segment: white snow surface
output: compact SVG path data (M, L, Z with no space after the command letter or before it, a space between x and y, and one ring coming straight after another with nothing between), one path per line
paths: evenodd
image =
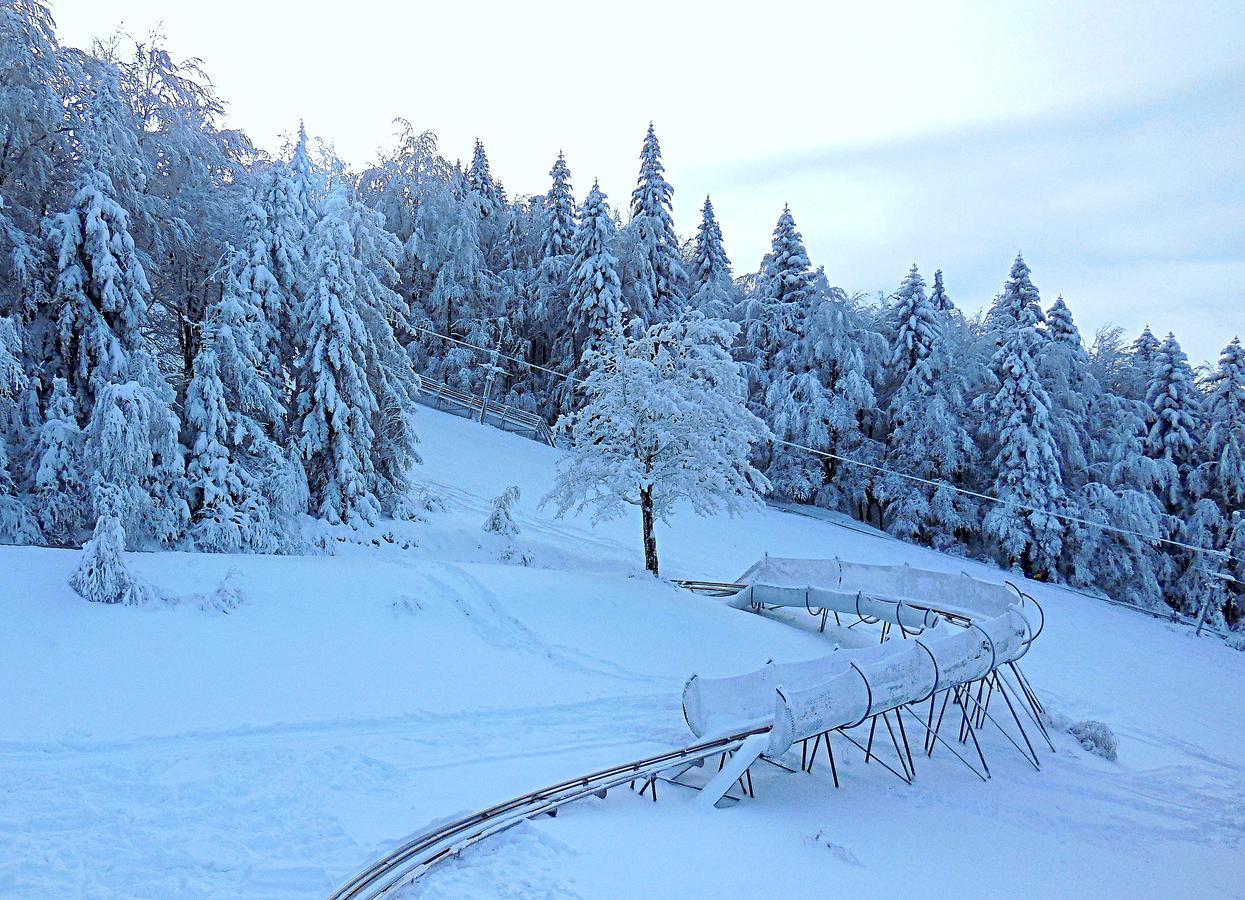
M717 677L822 656L838 642L801 609L757 616L655 581L643 572L638 514L593 528L585 519L555 520L535 504L552 486L558 451L464 420L422 409L417 418L424 463L414 476L449 501L423 523L386 523L338 544L335 556L291 557L126 553L131 568L168 596L204 595L228 575L245 602L225 614L188 602L173 606L107 606L83 602L67 585L80 552L0 546L0 897L312 897L323 894L407 836L439 821L562 779L690 742L679 694L691 672ZM662 784L658 804L621 790L484 842L426 875L415 893L425 897L823 897L851 891L871 896L1241 896L1245 829L1245 657L1212 638L1062 589L1028 583L1047 613L1047 627L1023 665L1047 707L1062 720L1101 719L1119 738L1119 762L1105 762L1062 733L1037 773L995 734L985 743L994 777L984 784L943 751L918 762L912 787L836 747L842 789L835 790L823 761L811 776L754 766L756 797L721 810L700 809L688 791ZM764 509L733 520L681 514L657 533L664 576L729 580L764 554L912 565L1002 582L1000 570L906 545L832 514ZM521 488L514 539L482 532L491 499L513 483Z

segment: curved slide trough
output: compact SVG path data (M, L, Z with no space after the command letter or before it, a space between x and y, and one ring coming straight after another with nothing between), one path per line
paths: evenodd
M873 716L932 699L937 693L985 679L1001 667L1021 659L1042 629L1042 612L1033 600L1009 584L994 584L962 575L896 566L865 565L834 560L803 560L766 557L740 576L741 590L722 601L737 608L803 607L816 615L855 616L853 624L881 622L905 638L854 649L840 648L823 657L798 663L770 664L747 674L718 678L690 677L683 691L685 721L697 737L706 738L769 726L766 756L780 756L795 742L862 724Z

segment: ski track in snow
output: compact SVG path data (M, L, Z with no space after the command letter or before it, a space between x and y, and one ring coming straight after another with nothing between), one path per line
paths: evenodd
M393 720L320 723L169 736L88 746L0 747L0 794L6 798L0 824L0 896L165 897L233 896L305 897L327 892L342 876L419 824L419 797L437 782L454 782L491 768L505 770L526 759L546 761L551 782L568 769L579 770L669 746L681 738L666 695L640 695L560 705L455 714L414 715ZM338 823L379 807L398 807L397 829L364 848ZM479 791L478 803L530 786L520 778L513 785Z

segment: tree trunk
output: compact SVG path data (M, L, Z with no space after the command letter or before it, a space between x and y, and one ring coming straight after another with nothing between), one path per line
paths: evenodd
M643 539L646 569L656 576L659 574L659 567L654 529L654 518L652 494L652 486L640 490L643 533Z

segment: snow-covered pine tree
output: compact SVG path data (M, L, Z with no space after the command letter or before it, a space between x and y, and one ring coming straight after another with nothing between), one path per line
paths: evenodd
M354 246L350 261L358 311L366 336L367 376L377 403L372 454L377 479L376 494L385 510L400 519L417 515L409 505L411 491L410 470L421 461L415 447L418 442L412 418L420 383L396 335L413 333L405 305L394 289L398 282L397 264L401 257L401 248L394 236L385 229L383 216L352 198L344 205Z
M893 333L890 350L888 382L896 388L914 369L923 365L928 371L929 361L937 341L939 326L937 308L926 295L924 278L920 275L917 265L913 264L908 274L890 300L889 316Z
M466 192L463 199L477 222L477 231L481 251L489 268L495 270L500 268L499 255L506 229L509 209L500 182L494 180L483 144L477 138L474 147L472 160L465 174L465 184Z
M986 315L986 327L995 337L996 346L1002 343L1018 328L1030 328L1032 332L1027 339L1032 345L1032 352L1036 353L1048 335L1044 328L1046 319L1041 306L1039 292L1032 282L1030 269L1023 259L1023 255L1018 253L1002 291L995 299Z
M193 435L187 473L192 521L189 533L197 548L209 552L237 552L243 549L270 550L269 544L253 545L252 535L270 533L266 506L260 502L258 487L250 473L238 460L232 447L239 432L237 416L227 408L224 388L220 376L216 343L217 323L211 323L205 327L201 345L194 362L194 374L187 391L185 416L187 426Z
M22 473L18 469L19 460L14 450L18 449L18 435L22 428L20 401L27 388L27 376L22 365L24 350L20 322L14 317L1 317L0 322L0 543L33 544L42 543L42 535L36 519L19 491Z
M111 515L101 515L97 518L93 535L83 548L81 557L69 580L70 586L87 601L111 604L120 603L138 605L160 598L158 592L131 572L125 564L122 554L126 544L126 535L119 519Z
M1178 523L1168 515L1161 499L1179 478L1171 462L1151 459L1145 453L1146 423L1144 402L1100 390L1089 406L1092 458L1082 483L1072 490L1078 518L1124 529L1134 534L1109 531L1073 521L1065 521L1063 573L1072 583L1101 590L1110 595L1152 609L1164 608L1163 582L1172 576L1172 561L1158 543L1134 536L1145 535L1160 538L1173 534ZM1090 391L1099 383L1091 372Z
M584 202L575 238L575 250L569 269L567 324L566 343L561 349L561 356L577 382L582 382L590 369L590 362L585 359L593 344L604 338L609 342L621 328L625 311L618 269L618 260L612 249L616 232L605 195L596 181ZM575 398L567 397L562 406L568 410Z
M143 327L147 324L150 287L130 233L128 213L113 199L111 182L100 172L89 169L79 180L69 209L47 219L46 231L56 270L51 309L56 335L56 368L65 375L83 417L89 415L101 386L130 378L136 365L132 357L144 348Z
M184 496L184 467L178 437L179 422L169 407L171 391L155 392L139 380L101 385L85 429L84 450L84 469L90 472L90 491L95 515L117 516L127 537L138 547L149 537L169 546L180 536L190 515Z
M117 516L132 542L153 538L167 544L177 539L189 515L181 494L183 469L172 390L160 374L143 332L148 324L150 287L129 231L129 216L112 197L110 180L96 170L88 169L79 180L70 209L47 220L47 236L56 261L56 276L47 316L56 326L54 353L57 370L65 375L80 421L86 418L84 469L92 472L91 491L96 516L102 514L103 492L115 492L119 498L108 514Z
M999 344L990 365L998 388L988 403L990 423L988 438L995 473L992 494L1003 501L987 511L982 528L996 542L1003 560L1033 575L1055 576L1062 547L1063 523L1049 512L1062 512L1066 504L1058 453L1050 419L1050 399L1038 375L1038 359L1048 338L1038 329L1044 319L1037 290L1032 284L1029 268L1018 255L1002 293L990 311L988 322Z
M438 333L472 340L471 335L488 320L495 320L497 312L496 280L489 270L482 247L479 214L469 199L456 199L444 185L430 185L416 213L416 229L411 241L423 276L417 294L427 326ZM413 357L419 371L441 378L452 386L470 393L480 393L485 376L475 351L426 335Z
M710 197L706 195L702 211L702 220L697 232L689 264L693 295L689 303L710 317L727 318L738 303L737 291L732 277L730 261L724 249L721 229L717 221Z
M1075 490L1077 518L1093 524L1067 521L1063 542L1064 560L1060 566L1067 580L1082 587L1096 588L1113 597L1141 607L1157 610L1164 608L1161 578L1168 570L1168 561L1156 544L1136 535L1164 536L1169 529L1162 505L1151 492L1127 487L1114 487L1092 479Z
M1206 432L1202 448L1205 460L1199 470L1197 482L1199 489L1215 500L1223 511L1245 510L1245 354L1239 338L1233 338L1222 352L1217 367L1206 380Z
M559 515L592 507L595 521L618 517L629 504L640 508L646 568L656 576L659 570L655 531L655 520L668 521L678 501L687 501L700 516L723 509L732 514L757 503L768 487L766 480L749 462L751 445L770 436L764 424L746 410L740 367L730 356L737 325L705 317L697 310L688 310L673 322L656 324L630 338L617 333L614 343L594 342L584 357L590 373L582 388L587 402L570 419L573 448L560 463L554 488L544 502L554 502Z
M272 330L265 313L275 282L252 246L230 252L218 275L222 287L216 300L209 305L187 395L185 412L191 455L188 467L189 497L192 513L191 538L199 549L211 552L276 552L298 546L290 521L307 510L306 478L298 459L279 448L272 436L284 433L281 400L286 392L284 384L274 386L266 365Z
M276 281L278 291L264 290L266 317L275 337L267 352L270 359L280 359L281 366L290 376L301 346L303 326L297 319L311 285L312 246L321 190L309 156L307 133L301 121L298 137L289 163L278 161L264 179L262 195L259 204L264 214L261 220L255 211L248 213L246 245L252 259L263 267ZM264 244L263 252L253 244L257 242Z
M1153 376L1161 344L1151 331L1150 326L1146 325L1138 337L1128 349L1120 379L1121 386L1127 390L1129 398L1145 402L1150 381Z
M475 192L479 195L481 203L480 209L482 217L486 218L496 216L504 206L498 186L494 180L483 143L477 138L474 143L472 160L466 172L466 183L469 190Z
M545 224L541 236L541 259L572 255L575 249L576 209L571 182L571 172L560 150L558 156L549 173L552 181L544 203L546 214Z
M740 355L748 364L749 406L759 415L764 411L765 399L780 352L794 343L802 333L805 318L809 316L821 296L802 238L788 206L784 206L773 233L771 252L764 258L754 291L745 299L742 309L742 344Z
M688 282L672 220L672 187L665 179L660 147L651 122L640 153L641 165L638 180L631 198L631 219L626 228L633 252L626 261L624 285L626 302L633 313L649 324L673 319L687 302Z
M558 348L567 346L568 276L570 265L576 246L577 212L571 185L571 173L563 155L561 151L550 172L551 186L544 198L541 219L540 249L535 276L535 308L531 335L531 362L543 366L557 365L559 361L555 357ZM544 378L534 375L535 382L544 393L551 394L553 386Z
M57 546L76 545L78 533L85 523L85 507L88 499L87 480L82 470L83 436L78 424L74 402L65 378L55 377L44 420L40 428L34 454L35 470L33 508L41 529L48 541Z
M301 293L287 293L273 272L274 268L285 267L287 283L294 284L306 281L301 269L296 279L289 261L292 257L299 268L305 264L302 250L294 254L290 236L273 227L265 206L256 196L248 196L244 202L241 244L237 250L227 249L225 269L217 273L224 292L231 296L230 306L223 309L233 328L245 325L235 338L239 343L239 351L249 362L254 362L267 385L272 400L261 419L274 435L284 435L286 426L284 403L289 394L294 348L285 345L292 313L287 307L298 302ZM286 262L271 254L274 246L282 251ZM301 233L302 247L306 245L306 232ZM286 220L287 226L301 220Z
M1179 472L1179 481L1165 499L1173 513L1190 508L1196 498L1189 495L1189 478L1200 461L1197 435L1201 433L1202 399L1186 357L1174 335L1169 333L1155 355L1146 397L1151 423L1146 443L1147 453L1151 458L1170 461Z
M490 514L482 527L485 532L493 533L509 537L517 535L519 531L518 525L513 521L513 510L520 497L520 490L518 486L511 485L493 499Z
M885 338L872 329L851 298L838 289L826 289L824 285L816 288L818 298L803 320L791 362L782 363L786 368L809 366L818 373L828 397L830 414L826 424L831 440L822 449L842 457L874 465L881 464L885 447L878 439L882 416L871 376L885 359ZM877 474L871 469L832 460L827 465L827 482L816 498L817 505L846 512L860 519L876 522ZM824 282L824 275L818 269L817 281Z
M977 505L955 489L977 461L977 447L964 426L965 406L961 379L955 374L943 339L946 313L925 296L923 281L915 264L893 297L889 318L895 332L890 349L888 410L889 430L885 460L888 469L938 483L937 487L893 474L886 474L879 489L885 508L883 520L888 530L905 540L918 541L943 549L962 549L976 527Z
M933 285L930 292L929 299L930 304L938 311L945 314L955 311L955 306L945 290L942 269L935 270Z
M813 504L830 477L832 461L800 449L806 447L827 452L833 441L831 424L836 414L835 405L818 372L811 366L802 366L798 369L779 372L772 377L765 395L765 418L775 438L798 447L775 443L770 450L764 470L775 496L800 503Z
M295 391L295 437L302 454L308 478L311 506L315 513L333 524L377 521L382 508L376 494L377 479L372 457L375 440L374 421L380 409L368 377L368 334L360 311L355 278L354 239L350 229L348 200L339 193L331 196L317 225L311 284L300 316L306 335Z
M1223 628L1225 624L1224 613L1229 596L1227 583L1222 577L1224 563L1218 552L1225 551L1231 538L1229 526L1217 504L1208 497L1194 501L1190 512L1182 524L1180 535L1181 542L1213 552L1183 551L1180 555L1181 570L1169 592L1171 605L1178 611L1189 616L1198 616L1205 605L1205 621L1214 628Z
M1072 316L1063 299L1060 295L1045 315L1049 339L1042 348L1039 363L1039 370L1051 400L1051 424L1058 450L1066 490L1073 491L1084 477L1092 453L1089 429L1090 405L1099 395L1099 389L1090 372L1090 360Z

